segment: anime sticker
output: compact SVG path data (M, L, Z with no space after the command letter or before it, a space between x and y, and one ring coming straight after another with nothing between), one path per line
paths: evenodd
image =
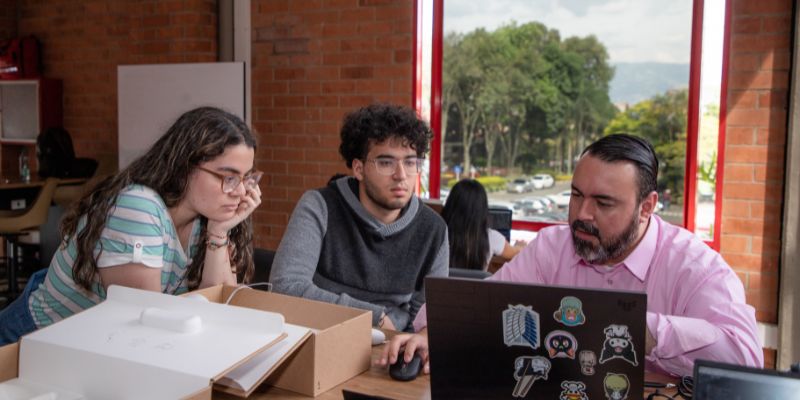
M553 315L556 321L570 327L578 326L584 324L586 319L582 309L582 302L578 298L571 296L566 296L561 299L559 308Z
M638 365L636 354L631 336L628 331L628 326L613 324L605 328L604 332L606 336L599 361L600 365L612 359L619 358L623 359L634 366Z
M595 352L588 350L584 350L579 352L579 363L581 367L581 373L584 375L590 376L595 374L595 367L597 363L597 358Z
M627 397L630 385L627 375L611 373L608 372L603 382L604 386L605 395L608 400L625 400Z
M520 356L515 359L514 376L517 383L512 393L512 397L525 397L536 380L547 380L551 365L550 361L544 357L538 356Z
M549 358L566 358L575 359L578 345L576 338L568 332L561 330L555 330L546 335L545 344Z
M586 386L583 382L577 381L563 381L561 384L562 391L560 394L559 400L588 400L589 398L585 392Z
M516 306L509 305L507 310L503 311L502 316L503 323L504 341L507 346L527 346L537 350L540 346L540 338L539 334L540 320L539 314L532 310L532 306L514 305Z

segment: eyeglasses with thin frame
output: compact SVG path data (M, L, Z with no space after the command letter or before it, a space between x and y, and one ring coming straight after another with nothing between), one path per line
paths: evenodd
M223 193L231 193L243 182L246 189L254 189L258 184L263 175L263 172L255 170L246 175L226 174L219 173L202 167L197 168L215 176L221 180L221 189Z
M411 157L400 160L390 157L380 157L372 159L365 159L364 161L372 162L375 166L378 173L384 176L392 176L397 170L398 166L402 161L403 169L407 175L414 176L420 172L423 160L416 157Z

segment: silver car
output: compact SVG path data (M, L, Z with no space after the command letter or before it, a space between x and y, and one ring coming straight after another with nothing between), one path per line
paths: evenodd
M517 178L507 184L507 193L523 193L531 191L531 188L527 180L523 178Z

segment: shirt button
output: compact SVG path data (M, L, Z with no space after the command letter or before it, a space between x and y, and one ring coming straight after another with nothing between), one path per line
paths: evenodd
M142 246L142 244L140 243L136 243L135 246L137 248L141 248Z

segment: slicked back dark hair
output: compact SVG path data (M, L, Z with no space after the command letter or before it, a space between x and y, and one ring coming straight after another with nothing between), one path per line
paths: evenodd
M372 104L347 114L344 119L340 134L341 140L339 151L346 162L347 168L352 168L352 160L366 158L371 144L379 144L391 139L399 139L416 151L418 157L422 158L428 151L429 143L433 136L429 127L416 113L413 109L403 106L387 104Z
M588 154L606 162L630 162L637 168L638 198L639 202L643 201L649 194L657 189L658 161L652 146L646 139L628 134L615 134L606 136L591 144L582 152L582 156Z

